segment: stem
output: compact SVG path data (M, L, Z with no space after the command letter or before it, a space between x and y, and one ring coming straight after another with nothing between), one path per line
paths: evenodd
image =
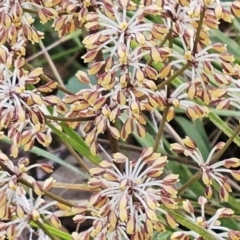
M52 235L52 233L50 233L50 231L46 228L44 224L43 224L39 221L34 221L38 227L42 229L47 236L52 240L56 240L55 236Z
M89 192L98 192L102 189L91 188L86 184L73 184L60 182L56 182L56 184L55 182L52 188L63 189L73 190L77 190ZM42 183L44 182L39 182Z
M83 160L75 151L71 146L71 145L63 141L63 143L71 154L76 160L81 167L87 172L89 172L89 168L85 162Z
M228 148L233 141L236 136L240 133L240 123L237 128L235 130L231 137L229 137L229 138L222 149L213 155L211 159L209 164L212 164L216 162L224 153Z
M109 143L111 148L111 152L114 153L119 152L119 145L117 139L114 138L108 130Z
M111 134L109 130L108 129L108 134L109 142L111 149L112 154L113 154L117 152L119 152L119 145L118 140L114 138ZM122 173L123 171L123 164L119 163L115 163L115 164Z
M48 191L44 190L43 191L44 195L45 195L57 201L58 201L58 202L70 207L76 207L75 205L68 201ZM19 179L19 182L23 184L28 187L32 188L33 190L33 188L32 184L25 180L21 179Z
M186 63L183 67L176 72L170 77L168 79L157 86L157 90L159 90L163 89L164 86L168 84L182 73L189 67L189 63Z
M178 189L178 194L182 193L183 191L187 189L190 185L196 181L201 178L201 173L199 170L195 175L186 182L183 186Z
M168 79L157 86L158 91L159 90L163 89L164 86L168 84L182 73L189 67L189 63L186 63L186 64ZM203 21L205 14L206 9L204 9L201 15L197 31L196 35L193 49L193 54L196 51L197 47L198 40L200 35L201 29L203 22Z
M57 88L63 92L64 92L69 95L74 95L76 94L63 87L58 83ZM53 81L52 79L47 76L43 74L41 74L40 77L43 81L48 82ZM26 65L27 69L32 70L34 69L34 67L28 63L25 63L25 67Z
M197 51L197 46L200 35L203 22L206 10L206 8L204 8L201 14L197 30L194 43L193 50L194 51L192 51L195 56L196 49Z
M209 165L214 163L215 162L221 157L228 148L233 141L235 137L239 134L240 130L240 124L236 129L232 135L227 141L223 148L218 152L214 154L210 161ZM201 171L198 171L195 175L184 184L178 191L178 193L180 193L184 191L186 189L193 183L199 179L201 178Z
M156 138L155 143L153 148L153 152L156 152L158 148L160 141L161 137L162 137L165 125L167 119L167 115L169 110L169 103L167 100L167 104L165 109L164 109L161 121ZM169 39L169 44L168 44L170 49L174 48L173 47L173 38L171 34L172 34L172 26L168 34L167 35ZM167 99L171 98L170 97L170 83L168 83L167 86ZM169 62L171 62L172 58L171 56L169 59Z
M58 117L49 115L45 115L43 116L47 119L59 121L68 122L79 122L86 121L90 121L95 119L95 116L83 117L74 117L70 118Z
M159 48L163 47L163 46L172 34L172 26L167 34L164 38L162 42L160 43Z
M56 68L56 67L51 58L42 41L40 39L39 44L41 48L44 52L44 55L47 60L48 63L53 73L54 74L57 81L63 88L64 86L64 84L62 79L57 69Z
M29 13L34 14L38 14L38 11L36 10L25 8L23 8L23 11Z
M61 44L62 43L63 43L73 38L74 37L78 37L80 34L81 33L80 30L78 30L73 33L69 34L65 36L64 36L46 47L45 50L48 51ZM27 63L28 62L32 60L35 59L39 56L43 54L45 52L42 50L40 51L39 51L33 55L32 55L27 58L26 59Z
M164 110L162 117L162 118L158 131L154 145L153 150L153 152L156 152L158 148L160 141L161 137L163 133L166 120L169 109L169 106L167 106Z
M33 14L37 14L38 16L38 11L33 9L25 8L23 8L23 11L29 13ZM60 16L65 14L69 14L66 12L61 10L59 11L58 12L59 17Z
M108 137L111 149L112 154L120 151L119 150L118 140L114 138L111 134L109 130L107 130L108 134ZM103 53L102 51L99 51L95 59L95 63L96 62L100 61L99 62L104 60ZM119 163L116 163L116 165L121 172L123 171L123 165ZM84 37L88 34L85 28L81 28L83 36ZM104 73L104 72L103 68L98 74ZM106 90L108 91L104 91L106 92L102 94L105 95L110 91ZM107 101L107 105L109 102L109 98ZM97 77L96 78L98 81ZM94 34L94 31L93 32Z

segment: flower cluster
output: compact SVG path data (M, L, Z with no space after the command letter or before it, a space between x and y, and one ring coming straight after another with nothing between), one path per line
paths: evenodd
M216 212L212 217L208 219L205 212L205 207L207 203L207 200L203 197L199 197L198 200L198 204L201 206L200 211L201 215L197 217L194 213L194 208L190 201L189 200L183 201L183 207L184 211L188 214L187 217L188 220L197 224L205 229L210 233L217 239L219 240L232 239L239 239L240 237L240 231L235 231L223 226L221 226L221 222L218 220L222 218L228 218L234 215L234 211L228 208L219 208ZM193 231L189 230L191 231L177 231L171 235L171 240L178 240L189 239L190 236L195 238L193 239L201 239L201 236ZM221 231L220 234L216 232Z
M209 35L210 29L217 29L220 18L229 21L233 18L232 13L238 16L238 3L225 3L226 9L222 7L219 1L170 1L142 1L138 4L131 1L121 0L117 1L102 1L92 5L92 8L84 1L73 6L73 2L66 1L65 9L74 15L71 21L78 16L78 20L71 25L75 30L76 24L83 25L89 32L82 42L88 51L82 58L89 64L88 73L79 70L76 75L81 82L89 85L89 89L79 91L75 96L69 95L64 98L64 102L70 105L70 112L65 116L70 117L81 117L92 116L94 120L81 124L81 128L86 134L86 143L90 145L91 152L96 153L96 140L98 135L107 131L115 138L126 140L134 130L140 137L145 137L145 129L146 119L144 115L145 111L162 110L169 106L167 121L173 120L176 107L183 109L190 118L195 119L207 116L209 112L205 105L216 105L220 109L232 106L238 107L238 95L234 94L237 90L231 85L239 85L236 79L238 72L238 66L233 66L234 57L227 52L226 46L220 43L212 44ZM186 80L181 84L176 84L173 92L168 84L179 76ZM183 47L183 52L176 51L171 45L170 41L176 40L180 42ZM115 127L115 120L119 118L122 122L121 131ZM149 17L155 18L161 16L162 24L150 21ZM94 75L98 83L93 85L89 79ZM221 65L222 69L213 68L213 63ZM69 124L74 128L79 124Z
M1 211L0 216L1 225L0 238L4 240L6 236L9 239L16 239L21 236L24 229L28 229L31 234L35 231L30 224L31 221L42 222L46 218L50 220L54 226L60 226L60 221L53 212L48 210L57 203L54 201L47 203L42 197L44 191L50 189L53 185L55 181L51 178L47 179L43 184L38 183L38 182L26 172L33 168L40 168L48 173L52 172L52 167L47 164L36 164L28 166L29 160L25 158L21 158L16 166L4 153L0 152L0 163L1 167L0 174L0 200L1 198L0 207ZM26 182L30 184L32 188L24 186L21 182ZM34 194L38 195L35 199Z
M0 119L1 117L0 126L0 130L4 129L8 129L8 135L13 142L11 153L15 158L18 154L18 148L22 145L24 145L25 150L30 150L36 138L43 146L48 146L51 142L50 129L47 127L44 114L49 114L48 106L53 106L55 112L63 113L66 112L66 106L55 96L43 96L44 92L51 92L56 85L53 83L49 83L45 85L31 89L31 87L39 83L41 74L43 74L42 68L36 68L30 71L24 70L25 60L23 57L19 56L15 59L14 52L9 51L5 46L0 46L1 55L0 64Z
M74 220L79 224L87 219L94 219L93 226L85 232L79 234L73 233L74 239L83 239L91 236L95 239L118 239L119 235L124 239L150 239L154 230L161 231L165 229L164 224L159 221L156 213L163 213L166 217L166 222L172 225L174 220L161 206L172 209L177 208L176 197L177 192L174 186L178 181L178 175L170 174L164 176L163 172L167 161L166 157L154 152L152 148L145 148L138 159L134 160L130 160L124 155L120 153L114 153L112 161L104 161L100 163L98 167L93 168L89 171L93 177L89 181L89 186L93 188L101 188L100 192L92 196L84 213L92 214L90 216L82 214L74 216ZM115 166L120 163L124 165L124 171L122 172Z
M214 146L208 156L206 160L203 157L200 151L197 147L195 142L187 137L183 140L184 146L177 143L171 144L171 147L174 152L181 153L191 158L194 162L198 164L198 165L201 170L203 184L206 185L205 194L208 198L211 198L213 193L212 186L215 181L220 187L219 196L222 201L228 201L229 196L229 192L232 191L231 187L228 182L228 178L226 174L227 172L236 180L240 181L240 170L234 170L231 168L236 168L240 166L240 159L236 158L231 158L219 161L215 163L211 161L213 156L215 152L221 150L226 143L221 142Z
M18 1L9 0L0 2L0 16L1 14L0 28L1 38L0 43L3 44L8 43L13 46L17 43L22 47L27 39L33 43L38 42L43 38L43 34L35 29L33 25L34 20L30 14L26 12L24 12L23 8L30 4L33 5L38 5L33 3L22 1Z
M226 44L212 42L210 37L211 31L218 28L221 21L232 22L233 18L240 16L240 0L222 3L218 0L100 0L0 0L0 131L12 140L11 155L17 158L19 147L23 147L26 151L32 148L36 140L44 147L48 146L52 140L50 124L61 130L58 120L66 120L71 128L79 128L93 154L97 154L97 137L106 132L112 141L120 139L125 141L134 132L140 137L146 136L147 115L155 111L163 112L155 148L145 148L138 159L130 160L112 146L113 157L108 161L103 161L96 167L90 170L89 188L100 190L90 198L87 206L80 206L74 219L78 225L88 219L93 220L93 225L86 231L72 233L73 239L125 239L140 240L151 239L155 231L164 232L167 225L174 229L178 224L169 213L169 209L177 209L177 195L176 184L179 180L177 174L173 174L166 168L167 157L155 152L161 137L165 122L174 119L175 113L179 107L192 120L209 116L210 106L220 110L229 108L240 109L239 93L240 66L234 63L234 56L228 53ZM43 192L52 187L54 182L51 177L41 184L26 173L30 169L38 166L49 173L50 167L44 164L35 164L28 166L29 160L21 158L16 166L0 151L0 239L17 239L26 228L33 232L30 221L41 224L46 218L56 227L60 226L60 221L52 208L57 202L47 203L43 198ZM71 92L45 76L41 67L33 68L25 60L27 45L39 43L44 37L44 33L36 29L34 13L42 25L52 21L52 26L60 37L80 29L86 53L81 57L87 66L87 71L79 70L76 74L77 79L89 87L76 93ZM234 157L215 162L215 152L223 148L224 143L217 143L205 160L194 142L187 137L182 144L171 144L171 151L190 157L196 164L201 172L207 198L212 198L214 188L219 188L219 196L222 202L227 202L232 189L228 181L229 176L240 181L240 170L234 170L240 166L240 159ZM219 218L233 216L233 211L226 208L219 208L208 221L205 212L206 199L200 196L201 217L194 216L193 207L189 200L183 201L183 208L189 215L185 218L196 223L218 239L240 239L240 233L220 226ZM175 232L171 237L173 240L194 238L201 239L200 235L191 230ZM57 87L67 94L62 99L50 94ZM49 239L43 233L41 228L39 235ZM78 118L84 121L73 122ZM41 84L47 78L47 83ZM217 236L216 231L222 231ZM94 76L96 83L91 80Z

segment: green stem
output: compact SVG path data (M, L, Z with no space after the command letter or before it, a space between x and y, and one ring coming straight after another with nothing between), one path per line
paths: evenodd
M23 8L23 11L31 14L35 14L38 15L38 11L33 9L25 8ZM69 14L66 12L61 10L61 11L58 12L59 17L60 16L65 14Z
M89 173L89 168L85 162L83 160L71 146L71 145L66 142L63 141L63 143L71 154L71 156L73 156L75 158L79 165L80 166L88 173Z
M170 77L168 79L157 86L157 90L159 90L163 89L164 86L170 83L182 73L189 67L189 63L186 63L185 65L176 72Z
M153 150L153 152L156 152L158 148L162 134L163 134L165 124L167 117L168 112L169 110L169 106L167 106L164 110L162 117L162 118L158 131L154 145Z
M68 233L56 228L53 226L49 225L45 223L42 223L42 225L44 225L48 230L50 232L55 236L61 239L68 240L72 240L72 236ZM32 227L37 228L38 226L35 221L31 221L30 224Z
M70 118L58 117L49 115L45 115L43 116L47 119L59 121L66 122L76 122L89 121L94 120L95 116L83 117L76 117Z
M183 186L178 189L178 194L182 193L185 190L192 184L196 181L201 178L201 173L199 170L195 175L188 180Z
M120 151L119 150L118 140L113 137L110 132L110 130L107 130L108 134L108 137L111 149L112 154ZM99 61L99 62L104 60L103 54L104 55L102 51L99 51L95 59L95 62ZM123 171L123 164L119 163L116 163L116 165L121 172ZM88 33L85 28L81 28L83 36L83 37L87 36ZM109 91L110 90L106 90L103 95L106 95ZM104 72L103 68L98 74L104 73ZM107 104L109 104L109 98L107 101Z
M197 49L197 46L201 31L203 22L205 16L206 8L204 8L201 14L197 30L196 34L193 48L192 52L194 55Z
M159 48L163 47L163 46L172 34L172 26L167 34L164 38L162 42L160 43Z
M153 152L156 152L158 148L161 138L163 134L164 129L166 120L167 120L167 115L169 111L169 107L170 107L168 102L167 101L167 105L163 112L163 113L161 121L156 138L153 149ZM172 49L173 45L172 28L172 26L168 34L169 44L168 44L170 49ZM170 97L170 81L167 85L167 99L171 98ZM173 57L170 57L168 62L171 62L172 58Z
M119 144L118 140L114 138L111 134L109 130L108 131L108 136L109 142L111 149L112 154L117 153L115 152L119 152ZM121 163L115 163L115 164L122 173L123 171L123 164Z
M39 221L34 221L39 228L43 230L46 235L52 240L56 240L56 239L52 234L45 226L44 224L43 224Z
M228 148L233 141L235 137L239 134L240 130L240 125L239 123L238 127L237 127L232 135L227 141L222 149L214 154L211 159L209 164L212 164L218 160L224 153Z

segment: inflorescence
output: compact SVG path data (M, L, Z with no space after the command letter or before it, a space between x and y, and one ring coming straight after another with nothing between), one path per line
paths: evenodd
M0 136L7 136L12 140L11 157L18 157L20 146L26 151L31 150L36 142L45 147L52 143L52 126L62 132L62 127L58 118L65 118L69 127L80 130L93 155L98 153L98 135L106 133L115 141L125 141L133 133L139 137L146 137L147 115L161 112L166 112L166 121L170 122L179 110L192 120L209 116L212 107L219 110L228 109L239 109L240 66L235 63L234 56L227 52L227 46L221 43L211 42L210 31L217 29L221 20L231 23L235 17L240 17L240 1L222 3L218 0L100 0L8 0L0 2ZM171 143L171 150L177 154L183 154L194 162L201 175L202 181L205 186L205 197L200 196L197 203L181 199L177 190L181 180L168 166L168 158L153 148L145 148L137 159L130 159L118 150L114 151L111 159L102 161L98 166L90 169L89 187L98 191L90 199L87 206L69 206L68 210L59 208L59 199L49 202L44 199L44 195L54 184L54 179L48 178L44 183L40 183L27 173L33 166L51 172L52 168L45 164L29 165L28 159L22 158L15 165L4 153L0 152L0 239L17 239L26 228L32 235L37 224L39 239L51 239L43 224L49 222L56 227L62 226L58 217L68 215L76 215L72 218L78 225L88 219L92 220L92 226L86 231L74 231L71 237L75 240L95 239L104 240L122 239L141 240L151 239L155 231L163 232L167 229L173 229L172 240L201 239L200 234L192 230L183 230L169 210L178 210L188 219L204 229L218 239L240 239L240 233L222 225L219 219L234 216L234 211L228 208L220 208L210 217L205 212L208 206L206 198L210 201L217 188L221 202L227 202L232 189L229 183L230 176L240 181L240 171L234 169L240 166L240 160L236 158L225 159L217 162L212 161L215 152L219 151L225 146L222 142L213 147L207 159L203 157L195 142L187 137L180 143ZM43 32L37 30L34 23L36 16L42 25L52 21L52 27L60 37L80 29L83 36L83 44L87 51L81 58L88 66L87 72L80 70L76 73L77 79L88 86L74 94L61 88L57 82L45 76L42 67L31 67L26 60L27 48L28 44L37 44L45 37ZM58 88L66 92L62 99L52 92ZM66 120L81 117L82 121L75 122ZM200 213L194 210L195 205L200 205ZM51 114L56 120L48 118ZM83 118L92 118L86 122ZM92 81L93 76L97 82Z

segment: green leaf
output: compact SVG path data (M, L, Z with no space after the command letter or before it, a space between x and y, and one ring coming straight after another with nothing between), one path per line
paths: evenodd
M215 126L216 126L221 130L229 137L231 137L234 132L221 118L212 112L208 114L209 120L213 122ZM236 146L240 146L240 137L238 136L236 136L233 141L238 145Z
M90 151L90 150L86 148L86 146L81 144L81 142L79 142L73 139L68 135L65 133L60 131L51 124L49 123L47 123L47 124L57 136L59 136L61 140L69 144L79 153L84 156L94 164L96 165L100 163L101 161L101 160L98 156L94 156Z
M175 218L177 222L184 226L190 230L191 230L197 233L205 239L210 240L216 240L216 236L213 235L205 229L199 226L194 222L189 221L189 219L187 217L183 216L175 211L165 208L164 208L167 212Z
M215 114L219 116L234 117L240 117L240 111L232 110L219 110L211 108L210 107L210 111Z
M214 43L219 42L227 44L227 48L229 53L233 54L234 56L239 58L240 56L240 51L236 51L236 49L239 49L239 45L233 40L227 36L228 35L224 33L219 30L213 30L215 31L210 31L210 38Z
M60 122L60 125L64 131L69 137L73 139L77 142L79 143L88 150L89 150L89 148L85 142L80 136L80 135L75 132L77 131L75 131L71 128L69 126L68 127L66 123L62 122L61 124Z
M155 232L152 238L152 240L164 240L169 239L172 234L172 232L167 231L162 233L156 232Z
M56 228L45 223L41 223L48 229L48 231L51 233L55 236L63 240L72 240L72 236L68 233ZM31 223L30 221L30 225L34 227L38 228L37 224L36 223L32 221Z
M139 137L137 133L133 132L134 137L135 137L140 144L141 145L144 147L151 147L153 146L155 141L154 140L152 136L148 133L147 132L144 138ZM162 148L158 147L158 152L163 153L165 152Z

